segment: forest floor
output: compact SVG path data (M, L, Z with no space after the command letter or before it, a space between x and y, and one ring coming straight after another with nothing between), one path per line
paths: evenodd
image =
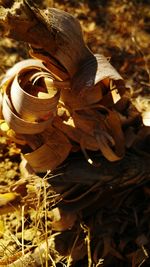
M101 53L110 58L111 63L115 67L125 80L127 85L130 88L132 99L139 111L145 110L150 104L150 0L141 1L135 0L130 1L126 0L121 1L115 0L110 1L104 0L83 0L79 1L73 0L57 0L53 1L49 0L44 1L36 1L40 4L61 9L70 13L80 20L83 31L85 40L89 48L95 53ZM18 211L0 215L0 266L32 266L27 264L17 265L14 262L20 257L18 253L22 250L22 215L23 211ZM21 160L20 149L12 142L3 136L0 136L0 194L7 193L20 178L24 178L19 166ZM0 38L0 74L2 78L5 73L5 71L19 61L29 57L28 52L28 47L23 43L5 38ZM44 216L40 219L42 222L38 230L37 227L35 235L35 222L37 219L37 214L30 211L25 213L24 230L24 246L27 248L35 245L41 240L44 235ZM128 263L117 265L111 265L111 261L109 266L142 266L140 265L125 265ZM64 265L60 263L55 266L72 266L70 265ZM10 263L7 265L7 257ZM47 266L43 264L36 266ZM150 266L145 263L143 266ZM98 266L103 266L100 262ZM80 266L87 266L81 264ZM1 198L0 205L1 207Z

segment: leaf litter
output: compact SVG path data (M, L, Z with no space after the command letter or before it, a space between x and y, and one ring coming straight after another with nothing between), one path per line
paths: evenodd
M134 110L128 108L128 114L124 114L129 103L124 98L121 104L117 106L117 111L120 115L124 129L131 124L126 133L126 142L128 141L128 147L133 147L127 156L127 164L125 169L119 162L112 165L106 165L112 170L109 178L101 161L101 182L99 182L99 172L97 178L93 173L93 166L89 166L82 155L78 153L73 158L76 162L76 168L66 161L63 165L57 168L53 173L41 178L33 174L29 176L22 167L21 174L18 165L20 161L20 152L10 140L7 135L1 139L2 167L4 177L1 182L2 204L6 203L1 211L1 257L0 262L1 266L133 266L149 266L149 179L150 175L149 160L149 128L142 129L138 140L135 127L138 116ZM146 4L142 3L139 9L143 8L143 18L138 22L139 29L134 23L130 29L129 24L133 19L138 3L132 1L128 7L127 1L119 5L116 1L107 5L103 3L92 4L89 0L89 5L84 1L78 4L73 1L66 1L65 5L57 1L54 6L75 14L81 21L89 45L96 52L103 50L106 56L112 56L112 60L122 75L128 78L127 82L131 90L133 101L139 111L143 113L148 111L149 106L148 101L149 93L148 66L149 62L147 41L149 37L146 24L148 13ZM86 138L82 144L82 132L85 128L87 119L89 127L88 110L72 111L73 126L77 115L85 123L84 128L82 123L77 126L78 133L72 137L73 141L79 142L81 147L91 150L86 144ZM116 132L111 132L110 128L104 139L104 150L107 151L109 145L115 141ZM94 116L102 116L108 123L111 115L118 119L118 114L108 112L108 110L100 107L100 114L96 113L93 107ZM18 52L24 59L25 55L24 48L19 45L16 49L14 58L17 63ZM99 161L99 155L87 150L86 155L90 154L90 158L97 165ZM108 18L106 21L97 17L97 7L100 12L105 11ZM114 149L122 154L122 141L117 141L120 146ZM67 119L71 107L59 118ZM137 158L132 155L132 149L138 151ZM73 150L79 150L78 145L73 143ZM101 25L107 25L108 29L106 33ZM140 166L137 164L139 153L141 157ZM97 33L103 33L102 41ZM128 164L128 156L132 163L130 167ZM81 106L80 98L76 104ZM87 145L91 144L91 140L87 140ZM115 17L115 24L110 20ZM140 11L135 17L137 21ZM103 126L103 130L107 128L107 124ZM76 140L77 136L81 136L80 140ZM101 104L109 103L106 97L106 101ZM10 192L9 198L4 197ZM90 23L94 18L95 24ZM10 55L14 54L10 48ZM116 167L119 172L116 176ZM8 67L4 62L3 66Z

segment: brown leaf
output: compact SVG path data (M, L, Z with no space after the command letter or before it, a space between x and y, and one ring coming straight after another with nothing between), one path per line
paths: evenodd
M41 137L39 136L40 140L43 135L44 140L44 144L32 152L30 153L24 154L24 158L26 159L33 169L34 171L39 172L44 172L48 170L52 170L54 169L64 161L68 155L71 149L71 145L68 139L62 132L57 129L50 127L46 131L42 133Z

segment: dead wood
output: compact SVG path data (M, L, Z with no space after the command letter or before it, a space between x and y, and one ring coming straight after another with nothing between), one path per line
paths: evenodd
M92 54L86 46L83 39L82 32L79 22L72 16L66 12L60 11L54 8L50 8L44 11L39 9L35 6L33 1L27 0L14 1L14 2L11 8L0 7L0 30L1 36L6 36L17 40L26 42L37 48L37 55L39 53L38 49L44 51L45 56L49 55L61 64L68 72L72 77L80 65L89 57L93 57Z

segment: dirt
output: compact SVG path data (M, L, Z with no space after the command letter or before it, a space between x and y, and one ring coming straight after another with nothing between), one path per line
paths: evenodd
M136 0L128 1L127 0L121 1L116 0L112 1L105 1L101 0L97 1L87 0L78 1L74 0L68 0L58 1L46 0L44 3L37 1L41 6L48 6L58 8L66 11L78 18L82 26L85 40L89 48L95 53L101 53L110 58L112 64L116 68L126 81L127 86L130 88L133 100L141 112L149 103L150 99L150 48L150 0L140 1ZM0 215L0 259L12 257L12 255L17 255L10 261L14 262L18 258L17 253L21 251L22 233L22 211L18 211ZM20 178L24 178L25 174L20 172L20 163L21 159L20 150L16 145L5 137L1 135L0 140L0 193L6 193ZM27 45L3 37L0 41L0 63L1 61L0 74L2 78L6 70L12 66L16 62L28 57L28 49ZM45 239L45 224L44 214L35 214L33 209L26 212L24 225L25 229L24 236L24 241L27 248L36 246L40 242ZM72 266L60 262L55 266ZM113 265L114 266L140 266L142 265L126 265L127 264ZM2 266L10 266L6 260ZM142 266L149 266L149 263L144 263ZM79 266L89 266L85 264L82 265L78 262ZM37 221L41 223L37 228ZM100 264L92 266L104 266ZM37 266L47 266L42 264ZM50 229L49 222L47 226ZM24 264L19 266L28 266ZM48 214L49 218L52 215ZM36 219L38 215L40 218ZM2 262L0 262L1 267Z

